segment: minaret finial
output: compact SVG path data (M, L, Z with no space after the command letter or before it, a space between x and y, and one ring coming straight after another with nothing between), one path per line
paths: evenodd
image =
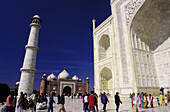
M96 21L94 16L92 21L93 23L93 37L95 37L95 23Z

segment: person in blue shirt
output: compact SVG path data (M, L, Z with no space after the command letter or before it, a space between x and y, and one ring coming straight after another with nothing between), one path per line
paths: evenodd
M53 112L53 103L55 103L54 99L53 98L55 95L54 91L51 96L50 94L49 103L48 112L50 112L51 109L51 112Z
M106 106L107 102L109 102L108 98L107 97L105 91L101 96L101 101L103 105L103 108L104 112L106 112Z
M63 110L63 112L66 112L64 105L65 103L65 98L66 92L65 94L64 92L60 98L59 102L57 104L61 105L60 106L58 112L62 112L60 111Z

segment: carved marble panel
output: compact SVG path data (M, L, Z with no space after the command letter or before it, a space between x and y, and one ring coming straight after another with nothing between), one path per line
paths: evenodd
M131 20L138 8L145 0L131 0L125 7L126 15L126 19L128 25L130 21Z

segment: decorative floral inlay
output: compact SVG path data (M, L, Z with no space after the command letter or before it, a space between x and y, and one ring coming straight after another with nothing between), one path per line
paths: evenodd
M133 16L133 15L138 7L141 5L142 1L145 1L143 0L131 0L125 7L126 11L126 15L127 25L131 19Z

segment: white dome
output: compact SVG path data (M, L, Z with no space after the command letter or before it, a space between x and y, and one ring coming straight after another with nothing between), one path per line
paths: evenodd
M55 81L57 79L55 75L53 73L47 77L47 81Z
M70 79L70 77L69 73L65 70L64 70L58 75L58 79Z
M39 18L40 20L40 16L38 15L34 15L33 18Z
M74 80L78 80L79 78L75 75L71 78Z
M16 82L15 86L16 84L16 86L19 85L20 82L18 82L20 81Z

